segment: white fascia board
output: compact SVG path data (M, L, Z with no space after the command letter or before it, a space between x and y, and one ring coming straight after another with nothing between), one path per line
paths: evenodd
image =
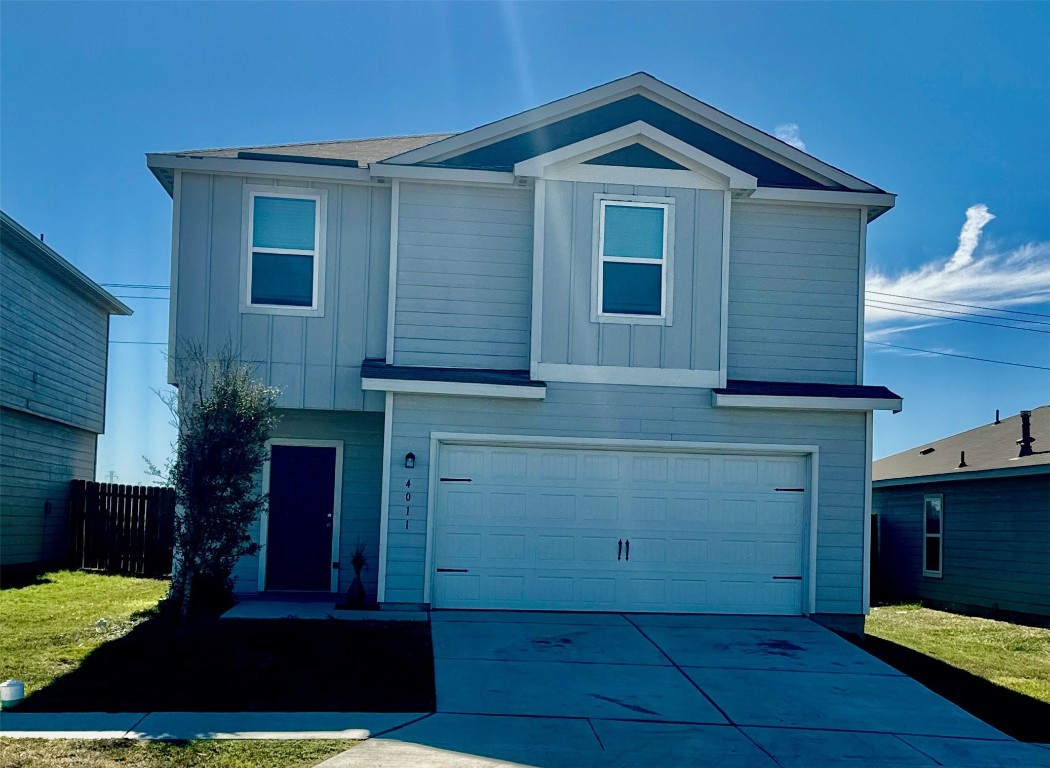
M535 375L539 380L575 383L586 383L695 388L709 388L718 386L720 371L714 370L643 368L616 366L600 366L546 363L537 363Z
M855 398L778 396L754 395L739 395L712 393L714 407L804 410L856 411L868 412L876 410L889 410L898 414L902 409L902 399Z
M147 154L147 167L154 169L167 169L194 172L234 174L239 175L257 175L269 177L308 179L323 179L344 182L350 181L363 182L371 182L371 177L368 168L357 168L309 163L299 163L282 159L278 161L249 160L236 158L202 156L185 156L162 154Z
M636 121L619 128L517 163L514 168L514 175L542 177L548 168L585 162L634 143L638 143L669 158L691 170L727 184L730 189L757 189L757 178L718 159L642 121Z
M384 391L389 393L424 394L541 400L546 397L546 387L454 382L388 379L362 378L362 390Z
M631 95L642 94L707 127L795 170L817 181L838 183L855 190L876 191L875 187L860 179L825 163L791 146L644 73L637 73L632 75L450 137L387 159L388 163L406 164L439 161L542 125L572 116Z
M479 183L503 185L512 185L516 181L514 173L506 172L422 166L404 166L385 163L373 163L368 170L373 179L385 178L407 180L467 183L475 184Z
M760 187L753 192L748 200L795 203L814 203L834 205L865 206L889 209L894 207L896 195L891 193L864 192L829 190L815 190L805 189Z
M656 440L629 438L592 438L539 435L475 433L461 432L431 432L431 439L444 444L487 444L503 446L577 448L597 450L628 450L651 451L655 453L672 452L685 452L733 454L816 455L819 451L818 446L806 444L795 444L669 440Z

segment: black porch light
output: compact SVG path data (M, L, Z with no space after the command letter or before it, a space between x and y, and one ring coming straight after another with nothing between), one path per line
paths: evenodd
M405 463L404 465L406 469L413 469L415 465L415 453L410 452L405 455Z

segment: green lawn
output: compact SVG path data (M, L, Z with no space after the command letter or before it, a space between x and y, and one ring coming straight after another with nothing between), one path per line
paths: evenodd
M132 765L142 768L297 768L314 765L353 746L356 742L338 741L222 741L161 742L74 740L16 739L0 738L0 765L10 768L125 768Z
M959 615L913 605L900 605L873 608L865 626L866 633L914 650L976 675L998 685L1045 702L1050 702L1050 629L1041 629L999 621Z
M66 571L47 573L39 583L23 587L0 590L0 679L16 678L25 681L27 695L46 686L60 676L78 667L85 656L104 643L124 635L145 619L167 592L168 583L164 581Z

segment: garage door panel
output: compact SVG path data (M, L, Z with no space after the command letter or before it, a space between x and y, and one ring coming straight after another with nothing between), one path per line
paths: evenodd
M795 456L755 456L631 451L501 447L451 446L439 451L440 476L470 479L470 483L438 483L436 499L433 604L438 607L701 612L747 612L797 614L802 610L802 575L807 504L805 493L776 492L777 487L805 488L806 459Z

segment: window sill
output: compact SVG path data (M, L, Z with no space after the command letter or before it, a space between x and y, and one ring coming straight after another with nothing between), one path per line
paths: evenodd
M641 315L626 315L598 314L591 317L591 323L604 324L641 325L662 326L671 326L671 318L663 316Z
M240 310L242 314L252 314L275 315L307 317L324 317L324 307L317 308L271 305L254 305L242 304Z

